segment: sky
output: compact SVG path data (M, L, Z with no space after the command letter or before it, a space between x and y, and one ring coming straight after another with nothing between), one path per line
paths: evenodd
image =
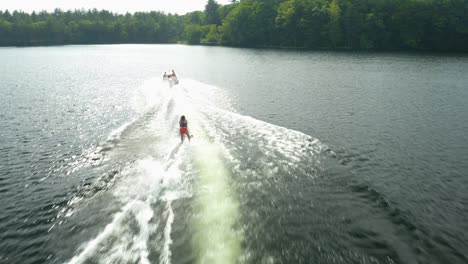
M21 10L29 13L33 11L39 11L43 10L52 11L56 8L59 8L63 10L76 9L91 9L95 8L99 9L104 9L118 13L124 13L128 12L132 13L138 11L162 11L169 13L185 14L185 13L197 10L203 10L207 0L0 0L0 10ZM217 0L218 3L225 4L229 3L229 0Z

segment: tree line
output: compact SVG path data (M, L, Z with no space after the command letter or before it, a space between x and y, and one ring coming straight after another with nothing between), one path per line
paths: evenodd
M250 0L232 1L232 4L220 5L214 0L208 0L204 11L197 11L181 15L158 12L142 12L118 14L103 10L84 10L64 11L57 9L52 12L27 13L19 11L0 11L0 46L58 45L65 44L159 43L185 42L191 44L204 44L255 47L285 47L319 49L388 50L408 50L457 51L468 52L468 1L464 0Z

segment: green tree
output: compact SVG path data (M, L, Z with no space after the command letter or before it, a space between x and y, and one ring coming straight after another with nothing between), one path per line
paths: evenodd
M220 16L219 18L218 10L220 6L216 1L212 0L208 0L208 1L205 7L205 12L206 22L207 24L211 24L220 25L221 23Z
M299 13L301 9L297 0L289 0L280 4L278 8L277 15L275 21L276 26L279 30L281 34L281 44L289 46L293 45L294 46L298 46L298 36L301 32L298 32L299 20L301 19L301 15Z
M341 37L341 29L340 25L341 15L341 9L339 5L337 0L334 0L330 3L329 8L329 25L328 23L329 31L329 35L331 43L333 47L337 47L340 43Z
M208 31L204 38L203 37L202 43L207 44L216 44L220 42L220 40L219 27L215 25L209 25L208 27Z
M184 37L188 42L190 44L199 44L201 40L202 34L202 29L200 25L196 25L190 24L185 26L184 33L183 32Z
M194 44L203 43L245 46L286 46L291 47L373 49L381 50L408 49L446 51L468 51L468 1L464 0L277 0L244 0L221 6L213 0L209 0L204 11L195 11L182 16L155 12L139 12L132 14L117 14L104 10L61 10L34 12L30 14L19 11L0 10L0 46L9 46L69 44L116 43L173 43L179 41L186 41Z
M267 3L266 1L244 0L239 3L229 14L223 22L221 41L226 44L233 45L259 46L268 44L274 37L276 10L276 2L272 1Z

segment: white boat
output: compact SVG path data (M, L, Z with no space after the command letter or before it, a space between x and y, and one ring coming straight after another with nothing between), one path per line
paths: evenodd
M169 81L170 86L177 85L179 82L178 78L177 77L177 76L168 75L164 75L163 78L164 81Z
M180 82L179 81L177 77L170 77L167 79L169 82L169 83L171 86L176 85Z

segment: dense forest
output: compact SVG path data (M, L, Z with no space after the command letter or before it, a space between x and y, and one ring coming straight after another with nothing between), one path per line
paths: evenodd
M0 46L125 43L167 43L184 42L192 44L203 44L260 47L286 47L320 49L348 49L401 50L468 51L468 0L240 0L228 5L220 5L213 0L209 0L204 11L196 11L182 15L166 14L162 12L137 12L133 14L117 14L102 10L84 10L64 11L57 9L53 12L26 13L18 11L0 11Z

